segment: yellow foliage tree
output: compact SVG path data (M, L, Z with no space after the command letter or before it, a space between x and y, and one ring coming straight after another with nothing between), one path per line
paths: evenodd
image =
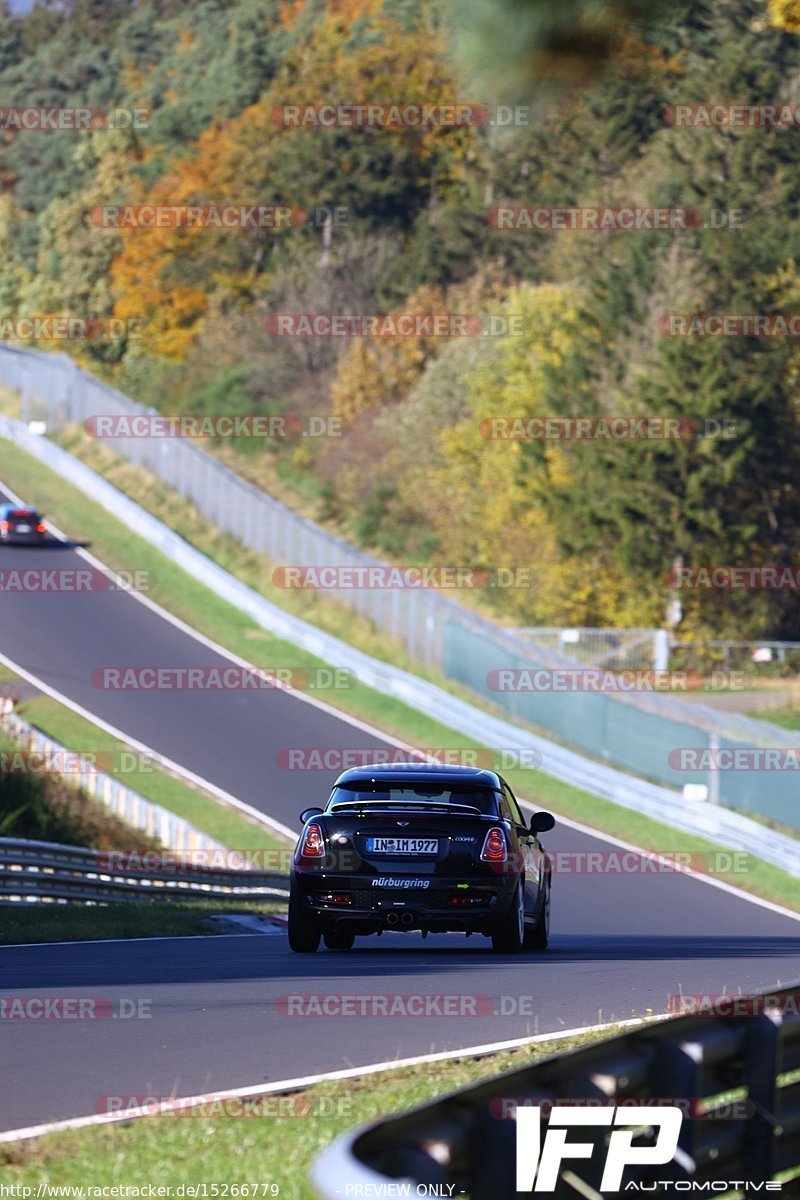
M511 589L502 597L507 609L521 618L539 622L618 623L626 592L616 570L600 558L593 563L564 559L558 548L554 530L537 496L543 481L535 477L541 472L520 441L493 439L488 419L499 416L523 420L552 413L546 397L545 367L558 364L583 330L576 297L570 288L547 284L519 287L508 296L504 311L520 320L522 334L500 339L495 353L477 369L469 387L471 416L440 432L435 464L418 473L411 467L404 485L415 495L429 497L429 517L451 561L493 568L526 568L528 574L518 578L529 585ZM565 460L557 442L551 442L544 451L550 480L567 479Z
M395 20L384 0L343 0L329 5L322 19L313 23L284 62L278 77L257 103L223 125L206 129L189 153L139 199L155 205L219 203L284 205L307 209L329 203L345 185L359 198L370 184L372 139L397 139L404 151L405 177L415 184L427 180L442 137L461 147L474 137L474 131L440 127L359 130L352 158L340 145L337 159L327 156L325 129L287 126L280 117L288 105L307 107L321 101L359 105L376 102L445 103L458 99L440 34L425 32L425 53L421 53L423 34ZM180 359L196 335L214 292L227 292L231 303L252 306L269 293L269 263L281 237L304 237L302 229L256 231L157 228L128 230L113 272L118 315L142 314L148 321L154 354ZM296 4L285 3L279 16L284 27L296 24L302 12ZM353 24L368 21L370 37L352 39ZM448 181L436 173L437 187L445 188ZM400 369L396 385L402 389L404 372ZM390 372L385 383L394 387Z
M439 353L447 339L427 337L386 337L372 340L359 338L340 358L331 388L332 411L348 426L364 413L406 399L421 375L427 362ZM446 289L423 286L409 296L402 307L402 314L428 316L452 314L473 317L486 317L499 305L505 289L501 270L491 265L470 280Z
M777 28L782 28L789 32L800 32L800 0L768 0L768 12L770 23Z

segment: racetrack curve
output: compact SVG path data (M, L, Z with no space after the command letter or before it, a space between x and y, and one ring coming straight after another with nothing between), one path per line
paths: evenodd
M0 1022L0 1131L94 1112L104 1095L191 1094L278 1080L379 1061L664 1011L671 995L764 990L800 978L800 926L795 919L683 874L564 874L554 880L554 935L550 952L515 959L492 955L485 939L399 935L359 940L355 952L291 955L282 937L246 936L0 948L0 1001L16 996L85 996L146 1001L149 1017ZM386 743L333 713L284 691L174 692L97 691L91 672L103 665L225 666L229 661L124 592L19 594L0 593L2 649L14 661L98 717L293 829L301 807L324 800L331 780L323 773L288 772L277 767L277 754L286 747L378 748ZM289 994L458 995L468 1016L289 1017L278 999ZM41 551L6 546L0 550L0 567L86 567L73 548L57 545ZM561 824L545 839L548 851L609 851L608 842Z

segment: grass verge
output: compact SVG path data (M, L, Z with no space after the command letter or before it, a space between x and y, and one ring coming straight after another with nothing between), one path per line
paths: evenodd
M208 919L217 914L249 912L261 914L282 909L277 903L266 904L251 902L236 903L200 900L165 904L154 903L117 904L82 906L53 904L19 907L5 906L0 927L0 945L167 936L187 936L223 933L228 931Z
M124 743L49 696L39 695L19 702L15 710L25 720L69 749L84 754L99 754L98 767L147 799L174 813L224 845L275 853L275 863L263 862L264 869L281 869L282 855L289 847L289 842L260 824L166 771L145 757L131 754L121 757L127 748ZM0 681L7 682L19 679L0 663Z
M800 731L800 708L786 708L784 709L773 709L765 711L752 711L745 714L750 717L767 721L784 729L792 731Z
M313 1159L339 1134L358 1124L424 1103L446 1093L613 1035L614 1030L605 1030L475 1059L465 1058L436 1064L435 1073L426 1065L396 1069L360 1079L324 1082L290 1097L272 1097L264 1101L264 1115L241 1119L205 1116L154 1116L116 1127L94 1128L51 1134L36 1141L0 1146L0 1176L5 1182L34 1186L55 1182L60 1186L110 1183L113 1163L113 1184L135 1186L151 1183L168 1185L258 1183L257 1200L277 1194L281 1200L319 1200L308 1178Z
M4 441L3 481L53 519L70 537L91 542L93 551L112 569L149 571L153 582L150 598L231 651L261 667L317 668L328 664L263 630L248 616L187 575L169 559L35 459ZM716 844L596 797L537 771L513 768L504 773L519 797L653 852L691 854L700 867L720 851ZM325 698L330 705L368 722L412 745L467 750L486 749L391 697L356 682L350 688L327 691ZM209 557L264 595L269 593L263 580L270 574L264 560L212 528L187 503L161 484L150 482L147 505ZM749 892L800 911L800 880L749 855L739 871L715 870L715 876ZM480 706L475 697L390 651L389 640L374 632L364 639L354 616L341 609L342 628L328 628L328 611L339 607L312 597L320 612L299 614L378 657L415 670L418 674ZM109 476L115 485L141 502L142 472L124 463ZM282 591L279 598L289 608L288 597L307 594Z

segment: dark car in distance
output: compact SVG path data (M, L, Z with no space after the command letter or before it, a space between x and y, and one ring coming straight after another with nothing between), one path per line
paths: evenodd
M314 953L322 939L329 949L350 950L357 935L381 934L385 931L458 932L490 936L494 950L505 954L545 949L549 941L551 869L538 836L556 824L550 813L539 812L526 820L507 782L492 770L411 763L355 768L338 776L325 808L308 808L300 816L303 826L291 867L288 931L290 948L297 953Z
M41 516L35 509L7 503L0 505L0 543L13 544L40 544L45 540L46 528Z

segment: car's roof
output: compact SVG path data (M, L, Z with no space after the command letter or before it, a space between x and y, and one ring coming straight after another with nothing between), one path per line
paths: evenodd
M500 778L494 771L466 766L447 766L435 763L428 764L411 761L410 762L352 768L344 772L337 778L335 786L360 782L430 782L434 780L443 784L453 783L457 786L469 785L497 790L501 785Z
M6 514L11 512L18 511L29 513L34 513L37 511L33 506L6 502L0 505L0 511Z

